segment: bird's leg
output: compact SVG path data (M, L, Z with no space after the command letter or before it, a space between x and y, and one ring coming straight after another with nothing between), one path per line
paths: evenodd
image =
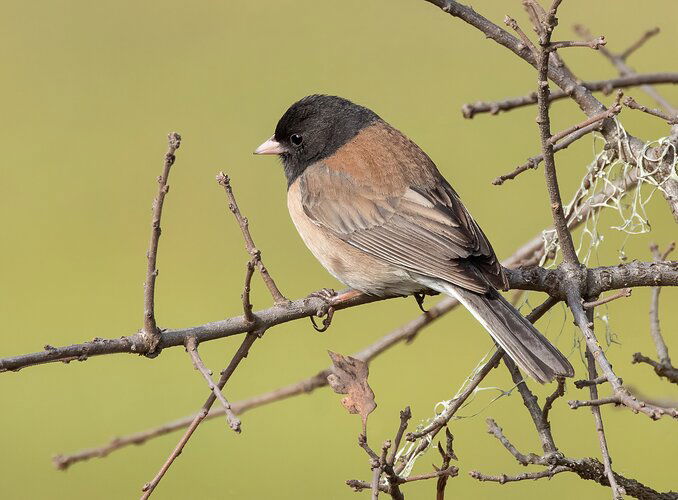
M339 304L360 296L363 295L363 292L351 289L347 291L339 294L335 294L331 301L331 305L335 306Z

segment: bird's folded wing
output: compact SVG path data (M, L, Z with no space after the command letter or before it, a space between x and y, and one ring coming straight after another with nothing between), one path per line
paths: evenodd
M410 187L398 192L380 192L378 188L366 186L342 172L338 172L322 164L317 164L307 169L300 179L302 205L307 216L315 223L325 228L347 243L371 255L416 273L443 280L476 292L486 292L489 288L488 283L499 288L505 288L504 275L488 240L463 205L454 191L442 177L428 187Z

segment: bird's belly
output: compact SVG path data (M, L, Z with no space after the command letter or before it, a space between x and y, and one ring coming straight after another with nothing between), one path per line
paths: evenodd
M296 188L297 184L293 184L290 188L288 195L288 208L292 220L303 241L319 262L337 279L351 288L373 295L383 296L388 295L407 295L425 290L426 287L415 281L408 271L373 257L343 241L325 229L317 225L307 217L300 202L300 197Z

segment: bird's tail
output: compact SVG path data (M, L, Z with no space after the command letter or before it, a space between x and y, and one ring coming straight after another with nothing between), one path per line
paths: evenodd
M490 334L496 342L516 363L524 371L540 383L549 382L559 376L570 377L574 376L574 369L564 355L506 300L496 290L484 295L475 293L448 283L435 280L426 280L428 286L440 292L455 298L468 309Z

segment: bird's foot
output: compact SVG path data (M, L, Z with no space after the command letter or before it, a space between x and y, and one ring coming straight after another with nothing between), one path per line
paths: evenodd
M331 303L333 299L339 295L334 289L328 288L321 288L323 289L310 293L308 297L314 297L319 298L323 300L328 303Z
M336 291L330 288L325 288L309 294L309 298L319 298L325 302L324 306L318 309L315 315L309 316L313 327L318 332L325 332L331 324L334 312L333 301L338 295ZM315 320L316 315L318 318L323 317L322 326L318 326Z
M315 321L314 316L310 316L311 322L315 330L319 332L323 332L327 330L331 324L332 319L335 311L335 306L354 298L362 295L362 292L355 290L349 290L342 293L338 293L332 289L328 288L324 288L310 294L309 297L314 297L322 299L325 303L325 307L319 308L315 316L319 317L324 317L321 327Z

